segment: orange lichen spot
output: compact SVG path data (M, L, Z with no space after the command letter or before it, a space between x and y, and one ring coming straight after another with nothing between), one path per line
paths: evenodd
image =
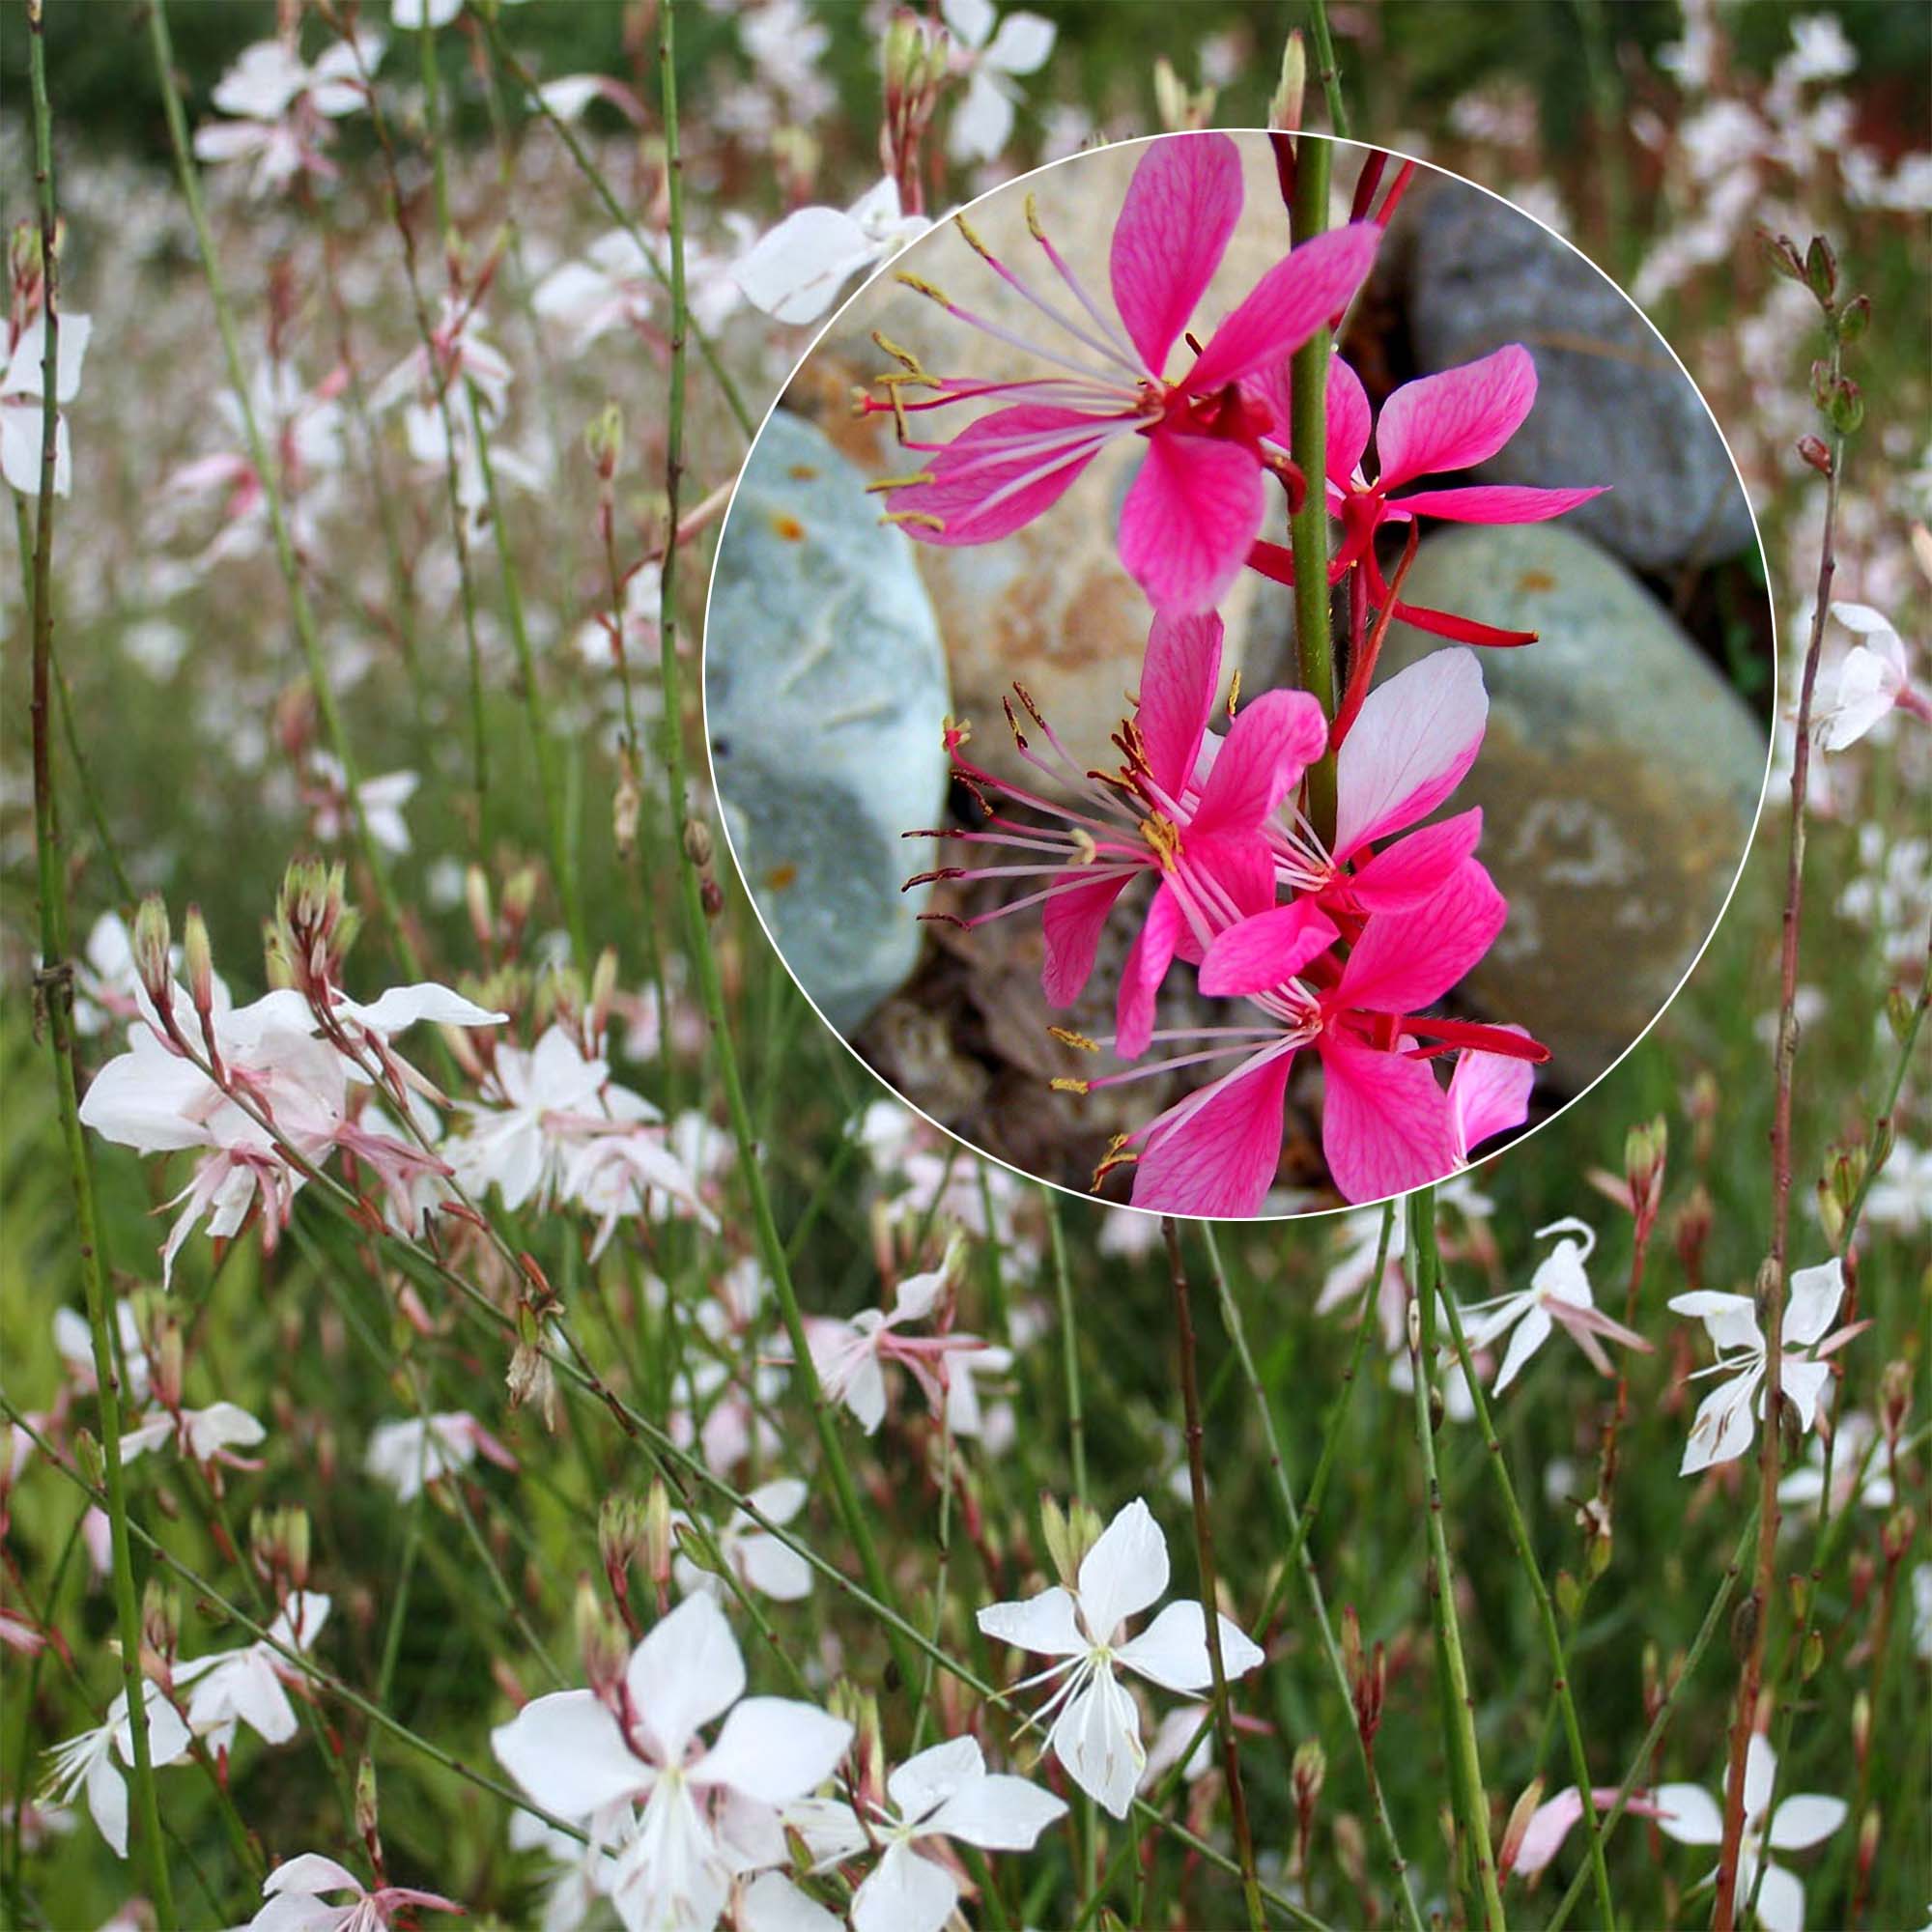
M804 463L790 465L786 473L792 480L807 481L815 479L820 474L816 467Z
M764 882L768 890L776 892L785 890L794 884L798 877L798 868L794 864L786 863L771 867L766 873Z
M1539 569L1531 569L1522 573L1518 580L1518 590L1526 593L1549 591L1556 587L1556 579L1548 572Z
M805 525L795 517L784 513L778 513L771 518L771 525L774 531L781 540L794 543L802 541L806 534Z

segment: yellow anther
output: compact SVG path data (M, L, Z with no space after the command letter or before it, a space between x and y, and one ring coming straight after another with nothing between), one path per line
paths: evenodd
M1227 703L1227 714L1231 722L1235 717L1240 696L1241 681L1241 671L1236 668L1232 677Z
M1163 870L1173 870L1180 850L1180 834L1173 823L1160 814L1153 814L1141 821L1139 830L1145 841L1156 857Z
M880 519L881 524L914 526L929 528L942 533L947 526L940 517L918 511L904 510L886 512Z
M994 259L989 249L961 214L955 214L953 218L954 224L961 236L980 256L990 264Z
M1086 1036L1059 1026L1049 1026L1048 1031L1050 1036L1064 1044L1080 1051L1096 1054L1099 1050L1097 1042Z
M1097 846L1092 836L1083 828L1076 825L1070 829L1070 836L1079 856L1075 863L1084 866L1092 865L1097 862Z
M1038 216L1036 196L1030 191L1026 196L1024 206L1026 222L1030 233L1036 241L1044 242L1046 239Z
M871 335L872 341L881 351L902 365L905 370L915 375L924 375L923 368L915 355L884 335L882 331L874 330Z
M900 283L926 297L951 311L953 306L950 299L935 286L923 278L904 271L898 271L895 278Z
M1090 1084L1085 1080L1067 1077L1055 1077L1049 1082L1052 1091L1085 1095L1091 1092Z
M867 484L865 488L867 494L878 494L910 487L932 484L935 480L934 472L926 470L903 476L877 479Z

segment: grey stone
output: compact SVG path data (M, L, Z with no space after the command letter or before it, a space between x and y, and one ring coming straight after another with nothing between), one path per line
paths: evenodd
M847 1036L906 979L919 951L922 892L900 893L905 877L933 864L931 841L903 840L902 831L934 825L944 806L947 765L941 737L949 704L947 668L931 606L903 533L881 523L863 477L815 427L781 410L772 416L748 462L721 539L708 613L704 673L707 724L720 800L745 879L780 954L831 1024Z
M1510 206L1463 184L1442 180L1407 204L1407 310L1413 348L1422 369L1430 374L1520 341L1534 355L1540 384L1535 408L1506 447L1477 472L1487 481L1546 487L1607 483L1611 490L1565 518L1643 570L1660 570L1726 557L1756 544L1749 507L1725 444L1699 394L1638 309L1583 257Z
M1574 1094L1620 1057L1667 1002L1714 927L1748 844L1764 782L1768 742L1749 711L1650 592L1598 545L1557 525L1458 528L1424 541L1404 590L1407 601L1541 634L1533 646L1480 652L1492 708L1483 751L1453 801L1486 810L1480 856L1510 901L1508 925L1466 987L1486 1016L1521 1022L1553 1049L1552 1083ZM1442 643L1397 623L1386 643L1382 676Z

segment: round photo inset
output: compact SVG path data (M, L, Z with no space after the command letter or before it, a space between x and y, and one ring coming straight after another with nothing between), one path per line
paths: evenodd
M1459 178L1350 143L1202 131L1097 149L1002 186L917 239L844 305L800 365L750 455L722 533L708 609L703 677L714 781L732 852L777 951L824 1018L899 1096L982 1152L1047 1181L1159 1212L1224 1217L1289 1215L1374 1201L1453 1174L1586 1092L1661 1013L1714 930L1747 849L1767 775L1774 634L1755 526L1720 432L1670 349L1611 281L1537 220Z

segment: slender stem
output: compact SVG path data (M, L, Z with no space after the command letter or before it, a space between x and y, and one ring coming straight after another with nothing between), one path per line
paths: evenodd
M1247 1914L1252 1932L1264 1932L1265 1921L1255 1869L1255 1856L1222 1650L1210 1510L1208 1492L1191 1294L1181 1252L1178 1224L1172 1216L1163 1216L1161 1226L1168 1258L1175 1311L1203 1615L1216 1720Z
M1294 599L1299 684L1318 698L1325 719L1333 719L1336 711L1328 561L1325 394L1332 337L1324 327L1293 355L1291 364L1291 442L1293 458L1306 483L1302 507L1291 515L1290 526L1295 577ZM1305 135L1298 142L1292 236L1297 245L1327 228L1332 146L1326 139ZM1323 842L1332 838L1335 819L1336 762L1331 752L1308 769L1309 814ZM1319 0L1314 1L1320 38L1326 40L1326 25Z
M1085 1503L1088 1490L1084 1414L1076 1327L1067 1252L1055 1189L1042 1188L1053 1260L1061 1335L1069 1452L1075 1499Z
M1325 0L1309 0L1311 29L1317 63L1317 77L1321 87L1332 129L1337 136L1347 138L1350 133L1350 124L1341 89L1339 71L1326 11Z
M1344 1709L1351 1714L1350 1727L1369 1792L1377 1828L1410 1932L1422 1932L1423 1923L1410 1888L1407 1861L1402 1852L1372 1755L1352 1716L1352 1694L1347 1670L1328 1614L1325 1597L1305 1542L1314 1517L1298 1507L1274 1425L1272 1412L1254 1362L1241 1314L1220 1256L1212 1223L1204 1223L1204 1236L1216 1287L1220 1313L1241 1370L1253 1395L1264 1433L1274 1489L1292 1540L1290 1558L1282 1574L1298 1563L1312 1612ZM1364 1321L1369 1321L1389 1240L1394 1209L1389 1208L1381 1231L1377 1270L1364 1304ZM1336 1436L1347 1408L1339 1406L1331 1426Z
M1745 1814L1745 1764L1756 1721L1770 1617L1775 1604L1776 1544L1781 1515L1777 1498L1781 1456L1782 1326L1788 1283L1787 1244L1792 1170L1793 1074L1798 1037L1796 1016L1813 699L1835 565L1835 527L1846 438L1834 430L1829 440L1830 460L1818 578L1796 719L1781 939L1779 1022L1774 1056L1776 1087L1771 1139L1772 1205L1770 1251L1761 1275L1760 1327L1766 1338L1766 1421L1760 1436L1758 1551L1751 1596L1750 1634L1740 1671L1730 1742L1722 1841L1712 1932L1733 1932ZM1834 388L1842 369L1842 342L1833 327L1829 381Z
M100 1261L92 1176L80 1125L72 1015L73 992L64 863L56 817L50 708L54 628L51 565L58 433L59 272L57 218L42 0L29 0L31 100L43 266L42 457L31 565L31 722L33 786L42 964L35 980L51 1045L62 1141L74 1198L77 1244L99 1399L112 1558L112 1583L132 1757L131 1769L142 1859L158 1923L167 1932L177 1923L151 1759L141 1621L132 1564L121 1435L121 1385L115 1372L111 1327L114 1316Z
M1552 1601L1541 1574L1486 1397L1480 1384L1455 1299L1445 1293L1442 1301L1457 1356L1473 1402L1476 1416L1519 1562L1531 1587L1540 1627L1552 1669L1552 1688L1559 1707L1587 1834L1590 1866L1605 1932L1615 1932L1616 1917L1607 1876L1587 1755L1567 1671L1564 1646Z
M1452 1773L1452 1795L1461 1833L1473 1853L1485 1926L1492 1932L1507 1932L1490 1830L1488 1799L1484 1787L1444 1523L1441 1489L1435 1452L1433 1407L1440 1270L1435 1236L1434 1185L1421 1188L1408 1198L1410 1249L1415 1264L1409 1350L1414 1390L1415 1423L1425 1480L1430 1551L1429 1588L1435 1623L1446 1741Z

